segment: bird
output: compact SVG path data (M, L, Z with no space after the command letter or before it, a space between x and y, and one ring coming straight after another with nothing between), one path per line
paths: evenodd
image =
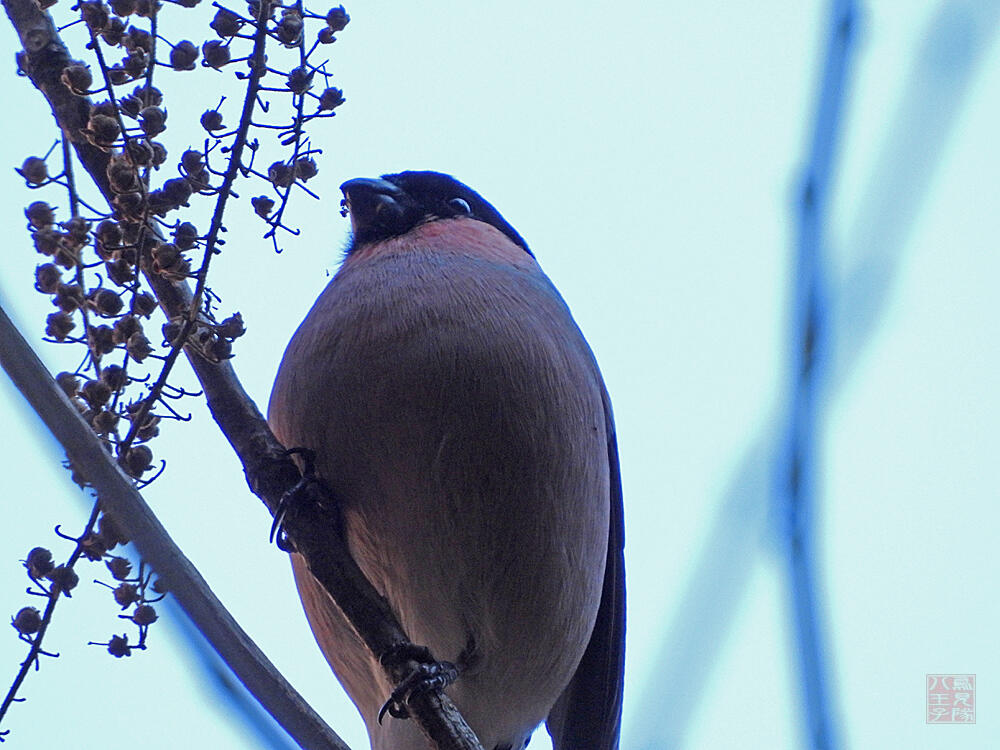
M342 208L352 226L341 265L294 334L283 355L269 401L268 421L281 443L312 452L312 470L337 500L341 533L360 568L391 607L412 641L455 668L458 677L445 689L487 750L521 750L543 720L557 750L616 750L619 742L623 686L625 604L623 507L617 441L608 392L594 356L565 303L522 237L485 198L450 175L430 171L408 171L344 182ZM429 746L412 721L380 715L395 687L297 552L290 559L299 595L319 648L364 719L373 750L423 750Z

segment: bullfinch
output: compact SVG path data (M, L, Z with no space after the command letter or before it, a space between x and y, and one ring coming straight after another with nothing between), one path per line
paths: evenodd
M616 438L608 395L593 355L564 302L517 231L479 194L447 174L410 170L376 179L352 179L341 186L353 230L343 263L295 333L284 354L270 400L268 420L281 442L314 452L314 470L338 501L346 541L359 566L389 603L412 641L456 667L457 679L445 689L488 750L520 750L543 720L557 750L612 750L619 747L625 622L622 497ZM395 688L299 555L292 553L292 568L307 617L322 652L365 720L373 750L426 750L427 742L411 721L380 717L380 709Z

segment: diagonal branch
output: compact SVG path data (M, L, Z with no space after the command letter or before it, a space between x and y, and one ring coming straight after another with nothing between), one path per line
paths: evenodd
M314 482L307 489L310 502L299 503L282 524L297 551L303 555L312 573L333 598L370 649L378 657L409 641L389 606L362 574L343 543L333 544L328 529L336 527L337 517L333 503ZM211 413L241 461L250 487L274 514L283 496L300 481L300 472L241 385L229 362L211 362L190 346L184 350L205 393ZM57 124L74 147L84 168L109 203L112 195L106 172L110 154L89 144L81 133L89 118L90 100L72 94L60 81L61 72L72 60L49 15L39 9L34 0L3 0L3 5L22 42L21 68L48 101ZM436 691L414 695L408 707L426 736L441 750L483 750L448 696ZM193 295L188 284L171 282L144 267L145 276L168 318L179 319L191 310ZM92 453L74 463L92 473L111 471L113 463L106 454ZM138 523L124 507L108 508L124 529ZM398 683L412 663L385 668L393 683ZM165 579L171 576L162 566L170 564L170 556L149 560ZM211 642L224 659L229 634ZM140 550L145 557L151 552L140 543ZM165 535L161 528L152 535Z

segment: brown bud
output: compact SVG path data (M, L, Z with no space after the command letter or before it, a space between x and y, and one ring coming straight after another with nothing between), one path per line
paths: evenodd
M75 374L64 371L57 374L55 379L60 387L68 397L72 398L77 394L80 386L79 378Z
M62 225L66 231L68 241L76 245L86 244L89 238L90 226L90 222L78 215L72 217Z
M214 68L218 69L229 63L231 59L230 51L228 46L220 40L211 40L204 43L202 47L202 53L204 64Z
M88 117L96 115L103 115L115 118L118 113L114 103L113 103L108 99L91 105L89 112Z
M109 254L119 247L122 242L122 233L121 226L116 222L112 220L104 220L97 225L95 232L95 238L98 243L104 247L104 251Z
M181 334L184 325L178 320L169 320L162 325L161 330L162 335L165 342L172 345L176 342Z
M295 160L295 176L304 182L314 177L318 174L318 168L315 161L311 158L306 157Z
M343 104L346 100L344 99L342 90L335 87L329 87L323 91L319 98L319 107L320 111L331 111Z
M60 311L52 313L46 319L46 335L58 341L65 340L76 324L68 313Z
M64 242L60 244L53 257L54 261L65 268L70 269L76 266L79 261L79 254L77 248Z
M161 133L165 130L165 121L167 118L167 113L164 109L154 106L147 106L140 111L139 116L140 127L147 136L153 137Z
M126 349L129 355L134 359L141 362L154 351L149 341L143 333L139 332L130 336L126 344Z
M124 304L120 296L110 289L101 288L91 291L90 298L91 307L102 317L114 317L122 310Z
M116 193L137 192L140 188L140 181L135 167L129 160L122 158L112 158L107 167L106 171L109 181L111 189Z
M295 179L295 171L294 167L281 161L272 164L268 169L268 179L277 187L290 187L293 183Z
M228 10L220 7L209 26L222 38L235 36L243 25L243 21L235 14Z
M112 549L119 544L128 544L128 539L120 530L110 517L106 513L101 515L98 524L98 531L104 540L108 549Z
M84 302L84 298L82 288L76 284L60 284L56 291L53 303L64 312L69 313L74 311L82 306Z
M174 238L174 243L183 250L188 250L196 246L199 236L197 228L191 222L181 222L175 229L173 234Z
M113 578L120 581L127 579L131 572L132 568L132 564L124 557L113 556L106 560L106 565Z
M141 99L133 94L122 97L119 101L119 107L122 114L136 120L139 113L143 106Z
M165 197L169 204L175 206L181 206L186 205L193 192L189 183L186 179L178 177L170 179L164 182L162 189Z
M131 655L131 648L128 643L127 635L118 636L116 635L111 637L107 645L107 649L109 653L116 658L126 657Z
M109 14L108 7L98 0L90 2L80 2L80 10L84 21L89 28L96 33L100 33L106 26L110 18Z
M223 129L223 118L221 112L213 109L203 113L200 119L200 123L204 129L210 132Z
M256 214L262 218L267 219L274 207L275 203L269 196L258 196L251 199L252 206Z
M194 70L199 53L198 47L188 40L183 40L172 48L169 57L171 66L176 70Z
M135 279L135 273L132 265L124 259L119 259L105 263L105 269L111 282L119 286L125 286Z
M132 619L138 626L147 626L156 621L158 617L154 607L147 604L142 604L137 606L133 614Z
M128 475L138 478L152 466L153 456L151 449L146 444L140 444L129 448L124 458L123 467Z
M151 53L153 40L151 34L147 31L137 26L130 26L124 40L124 46L130 51L136 51L146 53Z
M278 23L275 30L278 40L288 47L296 46L301 37L303 26L303 20L298 11L293 8L283 10L281 19Z
M138 590L136 585L129 583L122 583L113 590L113 595L116 602L124 609L130 606L139 600Z
M287 88L296 94L302 95L308 91L311 87L314 74L314 71L302 66L293 69L288 73L286 84Z
M124 68L121 64L112 65L108 70L108 79L114 86L122 85L130 81L132 77Z
M144 198L140 192L132 192L115 195L112 200L112 205L114 209L116 219L120 221L132 220L137 221L142 219Z
M136 14L145 18L151 18L155 10L155 8L159 6L158 0L137 0L136 5Z
M83 537L79 542L82 554L90 561L97 561L103 558L107 551L106 544L99 534L92 532Z
M135 12L135 0L109 0L109 4L111 9L114 14L123 18L127 17Z
M40 611L33 607L24 607L18 611L12 619L12 625L21 635L31 635L36 633L40 630L42 623L42 619Z
M61 282L61 272L57 266L51 263L48 263L37 266L35 274L36 278L35 287L39 292L46 294L53 294L57 292Z
M46 578L52 582L52 592L67 593L76 587L79 582L79 577L73 569L64 565L59 565L47 574Z
M350 21L350 17L342 4L335 8L331 8L326 15L326 22L333 32L338 32L344 29Z
M50 205L43 201L35 201L30 204L24 212L29 222L30 226L36 229L42 229L51 227L55 220L55 214L53 209Z
M125 343L135 333L142 332L142 327L140 321L133 315L124 315L115 322L113 329L113 337L116 343Z
M218 333L225 338L232 340L237 338L245 334L246 330L241 314L237 312L220 322L218 329Z
M129 380L128 376L124 368L114 363L103 368L101 374L101 380L107 384L111 390L116 392L122 390L127 384Z
M51 228L46 228L33 232L32 237L33 243L37 252L47 256L51 256L55 254L59 248L63 235L58 230Z
M147 166L152 163L154 155L152 145L145 140L133 139L128 142L126 149L126 154L133 164L140 166ZM136 115L138 115L138 109Z
M27 183L34 185L40 185L46 182L49 178L46 162L42 158L36 157L28 157L22 164L21 168L18 171Z
M125 23L119 18L110 18L101 33L101 37L109 46L117 46L122 42L126 27Z
M85 95L93 84L93 77L88 67L79 63L74 63L63 69L61 76L62 83L73 93L81 96Z
M112 433L116 428L119 421L119 416L116 412L105 409L102 409L96 413L91 421L92 426L97 433L101 435L107 435Z
M113 351L115 347L113 335L113 330L109 325L90 326L89 346L92 352L98 357Z
M55 567L51 553L48 549L40 547L36 547L29 551L25 561L25 566L30 576L36 579L42 578L52 571Z
M204 168L204 155L201 151L193 149L188 149L181 155L180 164L184 173L194 173L199 171Z
M157 303L154 297L146 292L142 292L133 298L131 304L131 309L134 314L140 316L149 317L156 309Z
M90 119L84 133L88 140L95 145L103 148L110 147L119 137L121 133L118 123L114 118L104 115L94 115Z
M136 433L138 438L143 441L147 442L159 435L159 429L158 425L160 421L160 417L156 416L148 416Z
M160 594L166 594L168 590L165 583L163 582L161 578L156 578L153 582L151 587L155 593Z
M151 145L153 153L152 160L153 167L158 167L166 161L168 153L166 148L160 141L151 141L150 145Z
M121 68L129 78L134 79L141 77L145 74L149 65L149 53L138 49L128 53L121 61Z
M99 380L89 380L84 384L80 390L80 394L90 406L91 408L95 409L107 403L112 394L111 388L105 383Z

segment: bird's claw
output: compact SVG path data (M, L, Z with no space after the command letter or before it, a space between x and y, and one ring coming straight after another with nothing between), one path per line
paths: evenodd
M450 662L434 660L427 648L407 643L398 645L379 659L383 664L406 661L416 662L416 666L411 669L392 692L378 713L378 721L380 725L387 712L394 718L405 719L409 717L408 703L413 695L443 689L454 682L458 676L458 667Z
M302 456L303 468L301 476L297 482L283 494L276 508L269 536L269 541L276 544L279 549L286 552L294 552L294 546L289 539L283 528L283 523L296 499L313 483L319 482L315 472L315 452L303 447L288 448L284 453L284 458L297 454Z

